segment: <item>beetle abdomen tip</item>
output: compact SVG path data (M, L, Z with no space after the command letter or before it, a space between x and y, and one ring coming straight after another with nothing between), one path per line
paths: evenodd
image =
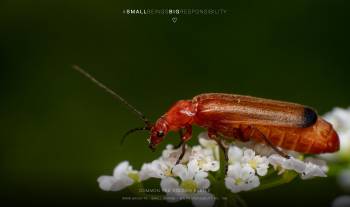
M308 127L313 125L317 120L317 114L313 109L306 107L304 109L304 124L303 122L302 127Z

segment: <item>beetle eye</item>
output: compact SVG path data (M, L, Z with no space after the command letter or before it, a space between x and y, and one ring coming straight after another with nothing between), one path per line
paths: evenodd
M162 131L158 131L157 134L158 137L163 137L164 136L164 132Z

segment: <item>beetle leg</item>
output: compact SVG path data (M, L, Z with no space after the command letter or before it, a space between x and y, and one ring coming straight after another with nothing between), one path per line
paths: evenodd
M225 165L225 174L227 174L228 168L228 148L224 146L224 144L222 142L223 140L219 138L215 132L216 131L210 130L208 130L208 134L209 138L215 140L223 152L224 153Z
M185 128L185 132L182 131L182 129L180 129L179 133L181 137L181 141L179 145L180 146L182 147L182 151L177 161L176 160L176 164L179 164L181 161L186 151L186 142L191 138L192 134L192 126L190 125L186 125Z
M290 156L279 149L265 136L262 132L255 127L252 128L257 131L261 136L267 144L268 145L275 151L280 155L285 158L289 159L290 157Z
M179 142L180 143L176 145L174 149L179 149L182 145L184 142L182 140Z
M176 149L180 148L182 146L183 142L182 138L184 133L183 129L182 128L179 130L180 140L179 144L176 145L175 148Z
M192 136L192 126L190 125L186 125L185 128L185 132L182 136L181 139L185 142L187 142Z
M181 161L186 151L186 146L185 142L182 142L181 147L182 147L182 151L178 159L179 160L177 160L175 165L179 164Z

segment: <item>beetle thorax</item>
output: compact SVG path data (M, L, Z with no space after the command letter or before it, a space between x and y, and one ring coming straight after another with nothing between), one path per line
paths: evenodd
M190 125L193 123L193 119L196 114L196 111L192 103L192 101L188 100L181 100L177 102L168 110L169 111L165 114L164 114L162 118L166 120L168 127L169 131L176 131L186 126L186 125Z

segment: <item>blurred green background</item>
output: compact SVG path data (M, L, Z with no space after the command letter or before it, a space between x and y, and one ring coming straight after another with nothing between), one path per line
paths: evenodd
M159 156L161 149L153 154L146 145L147 132L134 133L123 146L119 145L120 138L127 129L143 125L138 118L124 106L71 69L71 64L79 64L116 91L153 120L157 119L177 100L190 98L202 92L222 92L243 94L302 103L316 108L321 115L336 106L350 106L349 31L349 1L334 0L304 1L300 0L280 1L174 1L118 1L114 0L96 1L50 1L2 0L0 4L0 69L1 183L1 202L40 205L106 205L115 206L120 203L122 193L109 193L99 190L96 180L99 175L110 174L117 163L128 159L135 168L140 168L141 164L152 160ZM291 184L260 192L249 192L242 195L249 205L310 205L327 206L338 195L344 193L337 186L334 178L296 181ZM222 8L228 11L226 15L214 16L180 15L176 24L171 21L171 16L129 16L122 14L122 8ZM169 143L175 143L178 137L170 133ZM202 130L196 127L194 137ZM157 206L167 204L162 202L156 202Z

